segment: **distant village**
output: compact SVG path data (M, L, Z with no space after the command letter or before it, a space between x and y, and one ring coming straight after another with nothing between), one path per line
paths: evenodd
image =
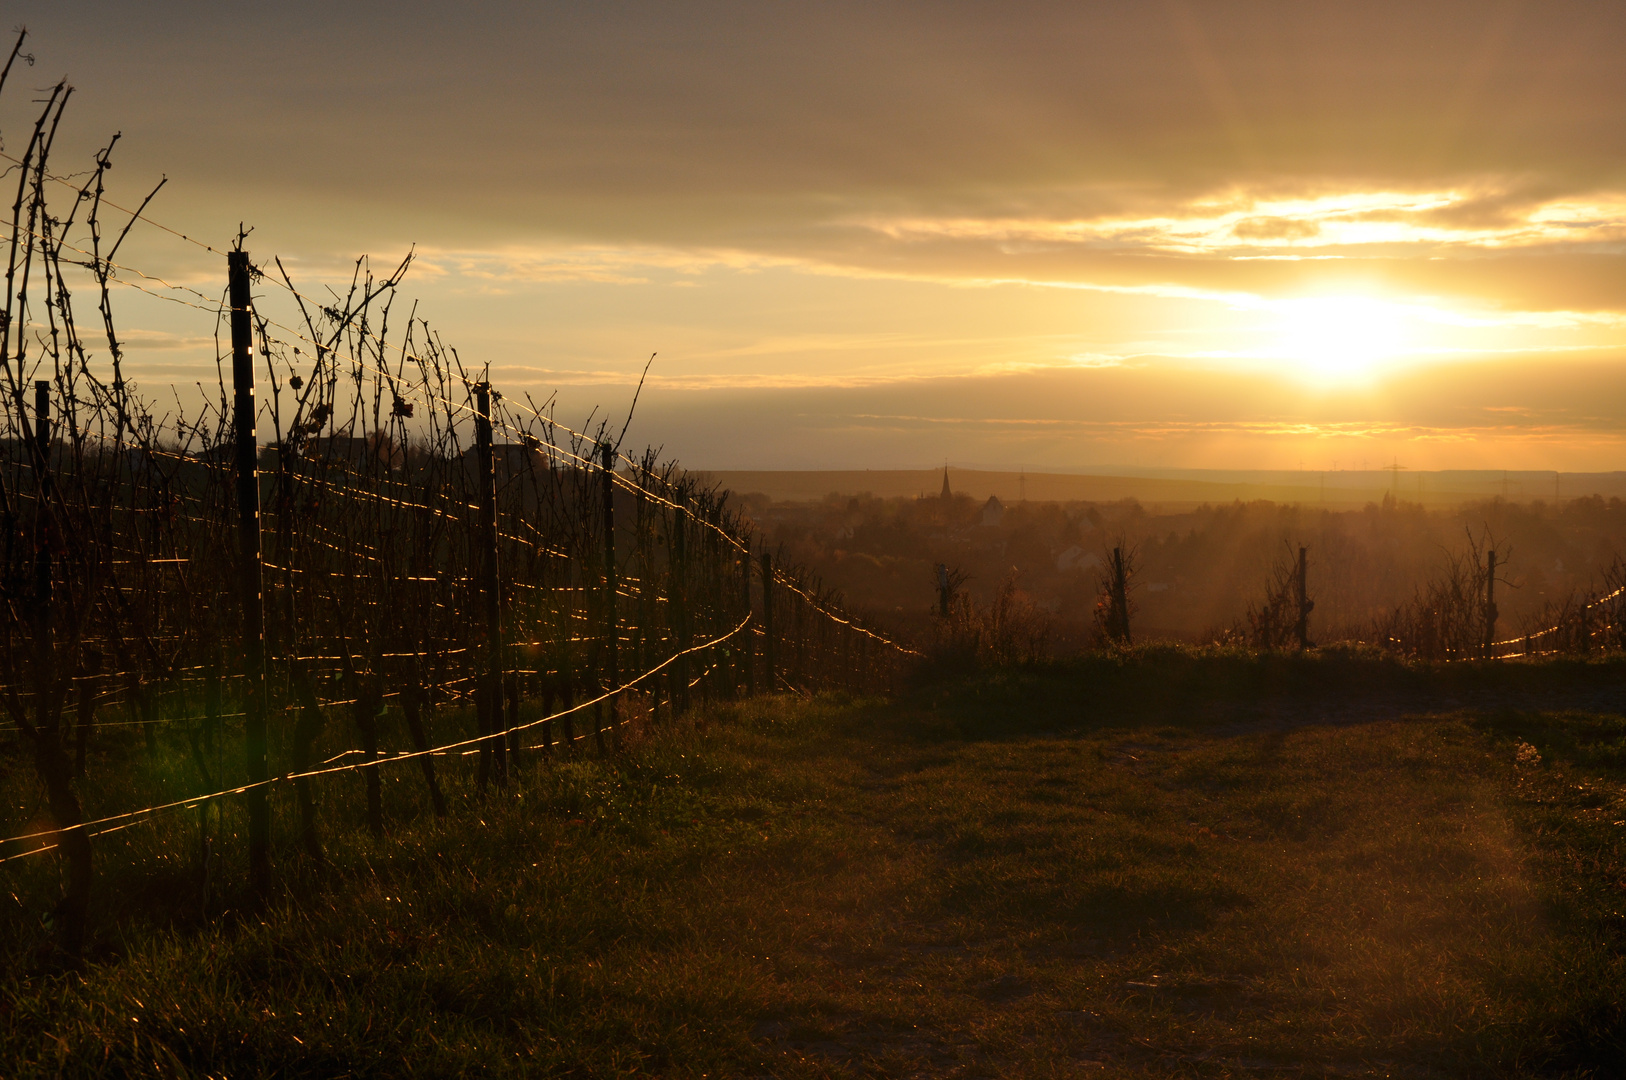
M1235 623L1261 595L1276 563L1301 544L1309 546L1309 580L1321 632L1356 637L1376 616L1408 599L1470 531L1489 533L1514 555L1507 573L1519 584L1500 602L1509 628L1570 596L1598 586L1617 554L1626 556L1626 502L1596 496L1559 503L1511 503L1496 499L1438 510L1388 498L1356 510L1333 510L1263 501L1202 506L1176 513L1153 513L1134 500L1099 503L977 500L953 490L946 468L937 493L884 499L865 494L833 494L816 501L788 502L751 494L737 497L769 538L886 621L918 631L934 617L939 563L957 569L972 600L987 604L1007 580L1052 621L1059 641L1082 640L1091 635L1107 552L1120 543L1133 554L1132 606L1142 635L1192 641L1206 640Z

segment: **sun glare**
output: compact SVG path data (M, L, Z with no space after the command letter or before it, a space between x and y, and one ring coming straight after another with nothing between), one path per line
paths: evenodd
M1347 382L1365 379L1404 352L1408 346L1407 319L1403 306L1373 298L1345 296L1286 300L1273 305L1277 312L1275 354L1300 373L1321 382Z

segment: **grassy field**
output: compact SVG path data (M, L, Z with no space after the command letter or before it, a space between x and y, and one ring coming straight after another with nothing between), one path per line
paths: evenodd
M190 850L180 824L104 851L95 958L79 972L58 969L44 951L40 868L11 873L0 992L0 1071L7 1075L418 1076L494 1075L843 1076L1626 1076L1625 666L1611 662L1423 670L1360 657L1256 657L1152 650L1031 670L930 678L895 702L775 699L716 709L703 724L654 732L611 759L583 758L526 772L510 794L436 822L406 817L415 773L390 779L394 836L376 843L359 830L333 834L325 868L284 856L287 890L267 911L198 914ZM326 812L356 821L357 789L340 784L325 792Z

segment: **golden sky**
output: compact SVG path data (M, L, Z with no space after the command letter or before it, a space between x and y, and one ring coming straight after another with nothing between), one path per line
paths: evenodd
M642 435L699 467L994 465L1326 468L1399 459L1413 467L1619 469L1626 394L1626 6L1588 3L579 4L111 5L25 2L14 17L33 32L31 86L70 75L80 151L122 129L116 179L137 197L163 173L172 178L151 214L192 234L226 241L240 219L257 227L249 246L311 280L336 278L360 251L390 258L418 245L409 290L467 360L491 363L499 385L559 394L564 411L623 410L648 354L659 353L641 410ZM212 368L212 327L134 295L127 307L151 386ZM221 267L152 232L132 238L129 259L217 291ZM16 95L3 108L8 139L20 136Z

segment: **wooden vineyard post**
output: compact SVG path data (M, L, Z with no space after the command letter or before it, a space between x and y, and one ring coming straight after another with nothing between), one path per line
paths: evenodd
M67 685L56 671L53 595L53 556L57 539L51 509L52 482L50 456L50 383L37 381L33 427L36 478L36 546L33 591L28 600L26 617L34 633L35 665L34 723L23 727L33 745L36 772L46 790L47 801L58 832L56 841L65 865L63 898L57 910L59 941L63 951L73 958L79 955L86 934L93 883L93 855L89 835L78 827L84 821L83 808L73 784L73 764L60 741Z
M1494 646L1494 635L1498 614L1495 602L1495 590L1497 563L1497 553L1491 549L1488 554L1485 588L1485 622L1483 646L1483 656L1488 659L1492 657Z
M801 666L804 673L803 690L822 689L823 678L829 671L822 655L825 641L825 629L824 620L820 618L817 607L808 601L804 607L806 626L804 633L806 639L804 660Z
M556 704L559 699L558 689L559 677L556 673L542 675L541 683L541 707L543 719L539 727L541 756L544 761L551 760L553 735L551 718L556 710Z
M665 500L659 496L646 498L651 492L669 490L651 469L650 458L646 455L643 471L643 483L638 485L640 505L643 516L640 531L641 560L640 587L642 654L640 660L640 670L648 670L657 666L665 657L665 641L671 634L662 630L663 613L661 607L661 573L656 552L656 521L662 517L659 507ZM658 726L663 721L663 702L669 706L671 681L668 672L663 670L647 681L646 689L649 696L651 723ZM669 617L666 628L669 632Z
M614 447L607 441L600 445L604 546L604 576L603 625L605 648L605 686L612 694L601 706L595 706L595 738L600 755L606 752L602 716L607 712L609 727L616 727L617 700L613 693L619 683L617 605L617 574L614 525Z
M559 684L560 696L558 711L562 713L560 735L557 741L561 757L569 756L573 752L575 743L574 714L578 684L574 673L567 671L562 673Z
M822 655L823 690L831 690L845 685L838 682L845 659L840 648L842 641L839 624L830 621L826 618L818 618Z
M672 517L672 532L670 538L670 614L675 648L681 653L690 646L689 635L687 541L687 496L679 493ZM685 654L677 657L672 667L676 693L671 700L674 714L680 716L688 712L690 705L689 657Z
M443 819L446 815L446 804L436 776L433 757L428 752L431 746L428 729L424 721L424 711L432 706L431 692L416 675L401 695L401 706L405 722L415 751L424 756L419 757L420 768L430 795L435 816Z
M728 550L722 525L721 502L713 504L709 513L708 544L708 593L711 618L707 636L711 638L719 637L728 629L730 605L728 598L730 584L724 571ZM735 671L737 664L733 650L734 642L730 641L711 650L714 668L711 691L713 698L733 698L737 682Z
M503 656L496 511L496 483L490 414L490 383L482 382L474 386L476 405L476 442L479 473L480 527L478 538L480 587L483 611L486 652L486 668L479 683L477 711L480 741L478 781L482 790L493 778L500 786L506 782L506 764L502 734L502 680Z
M749 697L754 697L756 693L755 668L755 654L753 634L753 615L751 597L751 580L752 562L749 539L742 546L741 575L741 607L745 615L745 626L738 636L745 694Z
M221 672L221 658L218 650L211 650L205 668L203 741L205 749L211 753L216 752L217 742L222 740L221 722L224 700Z
M856 635L850 626L842 626L839 635L842 643L843 655L842 665L843 673L843 687L850 696L855 691L854 650L853 646Z
M1309 599L1307 593L1307 547L1301 546L1298 551L1298 558L1295 577L1295 585L1297 608L1296 634L1299 650L1304 651L1310 647L1308 636L1308 618L1315 605Z
M53 485L50 461L50 383L46 380L36 380L35 385L33 432L35 442L38 508L33 606L33 615L39 624L42 655L50 656L53 646L53 549L50 505Z
M805 609L801 593L793 589L791 593L792 617L791 622L792 644L792 668L791 683L800 690L804 685L804 665Z
M634 497L635 516L634 531L634 552L637 568L638 590L636 639L637 643L636 668L640 671L647 671L652 663L650 632L654 623L654 594L651 587L652 573L652 556L649 532L649 512L646 488L649 482L648 471L646 467L641 481L634 472ZM659 701L655 680L651 680L651 684L644 688L649 691L652 704Z
M823 617L815 609L815 622L818 628L819 653L817 666L820 670L822 689L833 689L841 661L838 651L839 635L836 624Z
M804 632L805 640L803 666L804 690L808 692L826 689L831 671L828 649L828 626L816 601L810 598L803 602Z
M761 580L764 639L763 652L764 692L771 694L777 690L773 605L773 570L771 553L765 550L761 553Z
M250 267L248 253L238 250L228 253L237 485L241 630L245 661L245 689L244 693L246 774L250 787L245 793L248 816L250 886L255 893L262 896L271 888L270 813L268 794L266 663L264 641L263 578L252 339Z
M365 770L366 821L370 832L376 839L384 835L380 768L376 763L380 758L378 719L384 708L384 693L381 678L373 671L359 676L346 658L347 684L356 695L352 714L361 737L364 760L374 764Z
M517 770L521 761L521 745L522 733L518 730L522 721L523 694L520 677L517 672L508 672L504 680L504 693L507 706L508 758L510 771Z
M704 570L707 624L703 629L703 636L707 639L715 638L724 608L721 585L721 552L718 507L713 503L704 511L707 527L703 532L703 566ZM706 673L701 688L704 702L709 704L718 698L724 674L721 657L724 653L718 648L711 648L701 657Z
M40 485L42 489L49 487L51 472L49 465L50 459L50 381L41 379L35 381L34 436L41 464Z
M310 673L297 659L292 665L292 682L295 698L300 702L300 714L295 723L291 762L296 772L303 772L313 767L312 747L325 726L325 718ZM301 841L309 858L318 864L324 861L311 778L302 776L294 781L296 801L299 813Z
M77 683L77 719L74 775L82 779L85 775L88 744L94 724L97 685L102 670L102 657L99 651L90 648L82 661Z

